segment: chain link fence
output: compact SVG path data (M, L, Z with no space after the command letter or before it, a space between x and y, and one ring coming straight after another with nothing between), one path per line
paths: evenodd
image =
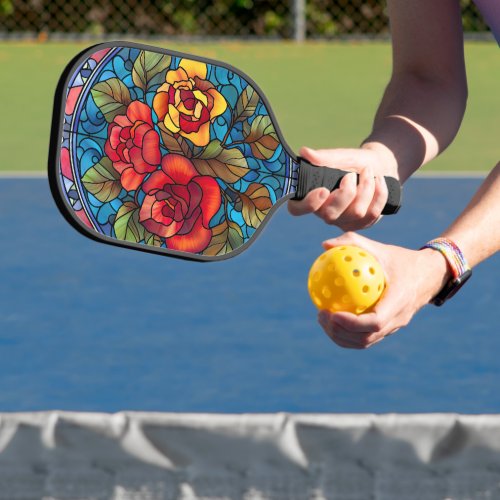
M375 0L126 0L0 0L0 37L36 37L44 39L48 37L102 37L119 34L142 37L217 37L301 39L308 38L335 38L350 35L367 36L385 36L388 32L388 20L385 13L385 1ZM466 32L485 33L488 29L471 0L462 0L463 24Z

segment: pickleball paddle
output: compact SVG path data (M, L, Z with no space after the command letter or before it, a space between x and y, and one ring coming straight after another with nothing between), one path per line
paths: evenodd
M219 260L236 255L248 247L277 208L288 199L303 199L308 192L323 185L333 191L347 172L333 168L314 166L292 153L283 138L266 97L252 80L234 67L220 62L178 52L127 42L108 42L88 48L74 58L61 76L56 92L49 159L49 179L53 195L62 214L78 231L95 240L141 250L202 261ZM386 177L389 195L383 214L394 214L400 207L401 187L397 179Z

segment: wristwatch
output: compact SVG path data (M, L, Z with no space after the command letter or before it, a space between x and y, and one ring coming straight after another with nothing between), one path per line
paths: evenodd
M438 238L430 241L424 245L421 249L428 248L438 251L444 256L452 273L452 277L445 285L442 289L430 302L439 307L456 294L472 275L472 271L459 247L451 240L447 238Z

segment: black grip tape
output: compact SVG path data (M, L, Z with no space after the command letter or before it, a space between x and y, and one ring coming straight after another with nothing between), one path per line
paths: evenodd
M339 169L313 165L306 160L298 157L299 167L299 171L297 188L294 200L301 200L311 191L320 187L325 187L331 191L338 188L342 179L346 174L351 173ZM395 214L399 209L401 205L402 189L398 180L392 177L384 176L388 190L388 200L382 212L383 215ZM357 175L357 182L359 182L359 175Z

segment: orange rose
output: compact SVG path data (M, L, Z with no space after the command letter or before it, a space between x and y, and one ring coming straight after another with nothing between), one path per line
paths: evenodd
M191 140L196 146L206 146L210 141L209 133L210 123L218 116L224 113L227 107L227 103L224 98L210 82L206 80L207 72L207 64L186 59L182 59L177 70L169 70L166 75L166 83L159 87L153 101L153 107L159 119L168 131L179 134L184 137Z

